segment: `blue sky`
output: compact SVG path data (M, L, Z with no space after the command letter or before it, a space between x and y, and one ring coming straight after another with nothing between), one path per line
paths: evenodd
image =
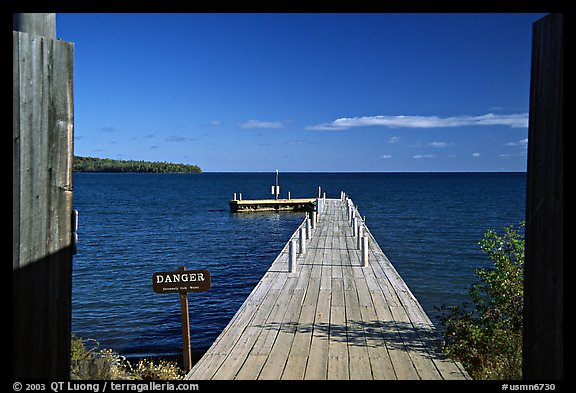
M532 24L544 14L268 14L57 14L57 36L75 44L75 155L197 164L205 171L368 171L387 172L410 171L526 171L527 152L531 37Z

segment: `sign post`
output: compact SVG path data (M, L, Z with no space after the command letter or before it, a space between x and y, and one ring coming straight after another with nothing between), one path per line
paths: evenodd
M186 373L191 369L192 364L190 338L190 326L188 300L187 292L200 292L209 290L210 286L210 273L206 270L186 270L185 266L180 266L177 272L158 272L153 274L153 288L154 292L162 294L167 293L179 293L180 297L180 303L182 330L183 356L183 368Z
M190 333L190 322L189 317L188 296L187 292L180 292L180 309L181 313L182 333L183 355L183 367L186 372L191 369L192 361L191 356ZM179 272L184 272L186 267L179 267Z

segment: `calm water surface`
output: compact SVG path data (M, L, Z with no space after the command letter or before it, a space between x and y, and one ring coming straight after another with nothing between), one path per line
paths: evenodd
M188 269L208 269L213 282L209 291L189 294L192 346L198 352L206 350L226 325L270 265L304 217L298 213L231 214L226 203L234 192L242 192L244 199L269 198L270 187L276 181L273 173L138 174L94 174L76 173L74 179L74 203L80 214L78 254L74 257L73 280L73 331L80 337L97 339L103 348L108 348L127 356L173 356L181 353L181 327L178 295L159 295L152 291L152 273L159 271L175 271L182 264ZM491 263L479 251L477 243L487 228L501 229L524 219L526 177L523 173L280 173L281 198L290 190L292 197L314 197L320 185L329 198L339 198L340 191L345 191L358 206L375 238L434 322L437 312L434 307L443 304L458 304L467 300L467 289L474 280L474 269Z

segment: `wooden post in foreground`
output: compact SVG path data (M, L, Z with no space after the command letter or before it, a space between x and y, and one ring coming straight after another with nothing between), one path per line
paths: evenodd
M12 323L12 376L16 379L66 380L70 378L70 353L72 302L72 258L74 247L72 241L73 169L73 86L74 44L56 39L55 13L15 13L13 17L13 198L13 231L12 318L7 317Z
M563 188L563 14L551 14L534 23L531 74L529 135L527 177L526 208L523 349L523 378L531 380L563 379Z

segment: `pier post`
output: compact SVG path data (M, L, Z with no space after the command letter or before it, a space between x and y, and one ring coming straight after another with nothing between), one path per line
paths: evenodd
M533 39L530 90L530 110L526 186L524 293L523 322L523 379L528 380L563 380L564 321L563 316L563 178L564 171L563 160L564 115L563 108L563 64L564 33L562 13L552 13L534 23L532 33Z
M309 218L307 218L306 223L306 237L308 240L311 239L311 234L312 236L311 229L311 219Z
M188 294L185 292L180 293L180 303L181 317L182 333L183 355L183 367L184 371L188 372L192 367L191 349L190 338L190 328L189 309ZM181 274L187 270L184 266L180 266L178 270Z
M288 269L290 273L294 273L296 270L296 240L290 240L289 245Z
M234 193L233 196L233 200L237 200L237 193Z
M362 239L364 236L363 226L359 225L361 226L358 226L357 246L357 249L360 250L361 250L362 246Z
M317 218L317 212L315 211L314 210L311 214L311 228L314 229L316 228Z
M299 238L300 246L299 248L300 254L305 254L306 252L306 231L304 227L301 227L299 231Z
M56 38L56 13L13 13L13 122L13 161L12 277L12 317L5 317L12 326L12 358L12 374L15 380L43 379L62 380L70 378L70 345L72 306L72 261L74 248L72 227L73 191L74 89L74 44Z
M362 240L361 254L362 258L362 265L363 267L367 267L368 265L368 237L363 235Z

